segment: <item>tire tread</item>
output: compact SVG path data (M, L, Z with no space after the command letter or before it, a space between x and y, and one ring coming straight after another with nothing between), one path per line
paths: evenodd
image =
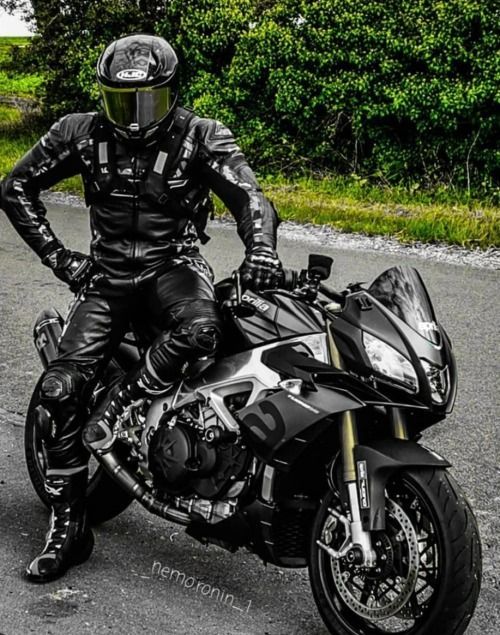
M409 469L404 473L426 497L433 508L444 544L444 579L436 594L436 599L429 612L428 619L409 631L404 631L412 635L426 635L437 632L441 635L460 635L464 633L475 609L480 589L481 579L481 545L476 521L471 508L465 496L451 475L442 468ZM321 586L316 555L316 546L312 539L309 567L311 582L315 599L321 614L330 631L339 635L352 635L359 634L359 630L347 629L342 621L333 612ZM330 502L330 497L326 495L316 519L312 534L314 540L321 525L321 521ZM371 630L370 633L385 632Z

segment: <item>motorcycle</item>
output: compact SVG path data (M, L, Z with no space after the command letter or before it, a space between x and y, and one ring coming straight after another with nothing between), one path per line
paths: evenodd
M476 520L462 491L448 471L451 463L420 443L422 431L446 418L453 408L457 389L456 368L450 339L436 317L427 291L417 269L400 266L387 269L368 288L357 282L339 293L327 285L332 259L311 254L306 271L284 271L280 288L258 292L242 289L237 274L215 285L225 324L224 343L216 358L200 360L167 394L134 404L106 438L92 445L96 465L87 485L88 510L94 524L115 517L135 499L153 514L185 526L188 534L204 543L212 543L231 551L244 547L278 567L308 567L313 596L330 633L358 635L394 632L416 635L464 633L473 613L481 583L481 546ZM133 323L102 378L89 396L86 408L89 414L113 380L137 365L149 343ZM38 423L49 415L40 404L36 388L27 415L25 444L28 472L38 496L47 504L44 486L45 456ZM35 344L45 366L55 355L64 320L52 309L41 313L35 325Z

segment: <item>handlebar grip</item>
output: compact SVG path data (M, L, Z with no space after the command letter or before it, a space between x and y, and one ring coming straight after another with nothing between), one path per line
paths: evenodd
M298 286L299 280L299 272L292 269L287 269L283 268L281 271L280 287L285 290L292 291Z

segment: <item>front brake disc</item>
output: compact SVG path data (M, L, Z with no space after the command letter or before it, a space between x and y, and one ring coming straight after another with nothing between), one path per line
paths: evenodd
M371 620L381 620L395 615L404 607L415 589L418 574L419 562L419 554L417 536L412 523L402 508L390 498L387 502L387 514L399 528L398 535L400 541L406 548L405 571L377 580L379 594L375 594L372 589L366 599L362 601L361 597L367 584L373 585L373 581L362 567L349 565L343 558L330 561L334 581L338 592L342 599L349 608L361 617Z

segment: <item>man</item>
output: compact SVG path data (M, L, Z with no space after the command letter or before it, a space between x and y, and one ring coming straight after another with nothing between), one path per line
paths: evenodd
M246 256L240 268L243 283L256 289L274 285L281 265L276 253L277 215L263 194L230 131L218 121L201 118L178 106L178 61L174 50L163 38L147 35L131 35L111 43L101 56L96 70L105 113L70 114L60 119L22 159L2 183L1 204L17 231L49 268L78 294L59 343L59 357L50 364L41 383L40 398L50 417L42 432L47 452L46 489L53 507L46 545L25 571L29 581L45 582L61 576L69 567L87 560L93 548L93 535L86 522L85 505L88 453L83 443L80 407L86 389L105 367L138 305L142 310L142 320L159 328L160 335L154 340L141 367L112 390L86 428L86 442L102 438L133 401L163 393L196 359L214 354L221 338L221 324L215 299L212 272L195 245L196 239L207 240L203 230L206 223L209 189L216 193L236 217L238 232L246 247ZM91 257L66 249L48 224L39 192L74 174L81 174L90 211L92 239Z

